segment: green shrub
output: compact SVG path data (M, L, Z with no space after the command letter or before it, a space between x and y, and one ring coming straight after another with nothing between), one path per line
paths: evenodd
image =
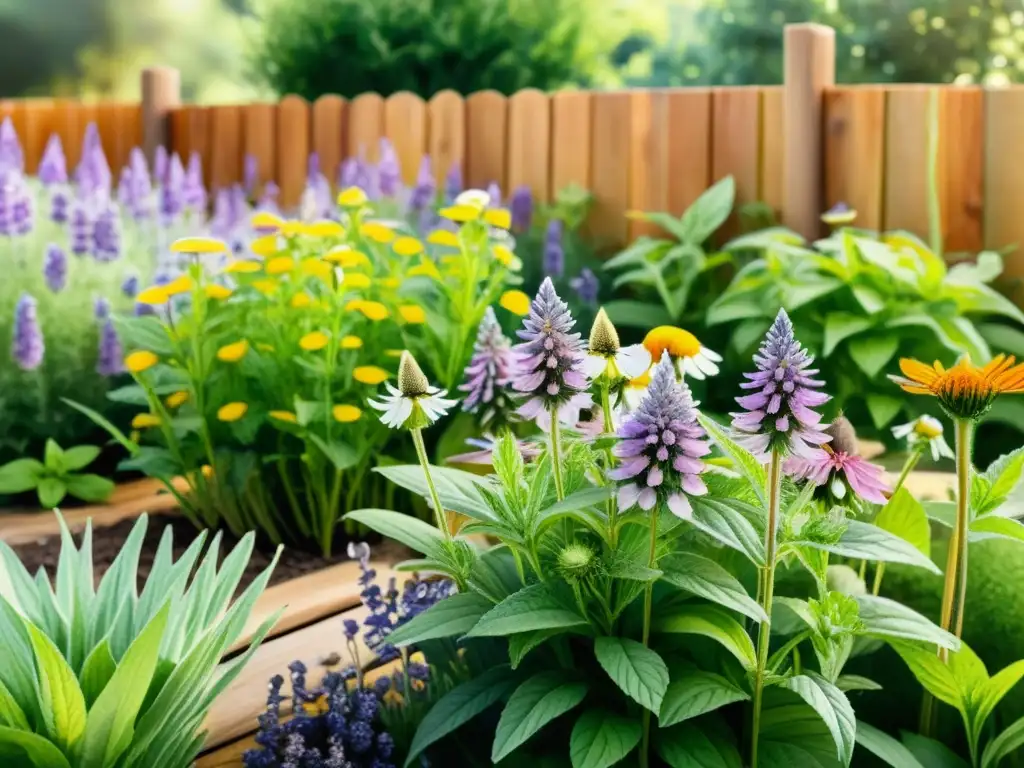
M262 32L253 51L252 64L259 77L278 93L294 93L311 100L329 92L349 97L370 91L386 95L407 90L428 97L441 90L451 88L463 94L490 88L508 94L527 87L551 89L572 83L588 85L600 62L590 24L591 0L316 0L307 0L300 4L277 2L269 8L262 20Z
M280 615L271 616L256 632L247 651L221 668L220 658L241 635L253 607L267 583L276 560L231 603L253 547L254 536L249 533L217 567L221 538L217 534L200 562L206 534L200 535L176 563L172 560L173 540L167 529L141 595L137 591L137 567L148 520L141 517L112 566L94 590L91 529L87 527L79 550L61 517L62 547L53 589L45 574L33 580L9 547L0 541L0 634L4 639L4 651L0 659L0 754L18 766L41 768L184 768L192 763L205 740L200 728L215 697L237 676Z

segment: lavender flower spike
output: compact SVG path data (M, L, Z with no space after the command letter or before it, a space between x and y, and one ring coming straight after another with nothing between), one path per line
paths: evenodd
M31 371L36 369L42 364L45 351L44 341L37 317L37 302L32 296L26 293L22 293L17 302L13 326L11 353L12 360L24 371Z
M424 155L421 161L416 181L409 198L409 209L417 213L421 213L429 207L436 194L436 185L429 155Z
M463 176L461 166L458 162L454 162L450 168L445 179L445 196L447 200L453 200L457 195L463 191Z
M0 171L9 170L14 170L20 173L24 171L24 157L18 136L11 118L7 117L0 124Z
M195 213L205 214L207 205L207 195L203 180L202 159L198 152L192 152L190 156L182 187L183 201L185 208Z
M510 198L509 205L512 223L511 227L513 232L519 234L529 231L532 223L534 203L531 190L528 186L522 185L514 190Z
M743 389L756 391L736 399L745 412L733 414L732 427L740 433L740 442L763 460L773 451L805 458L817 458L821 446L831 439L820 426L821 415L813 410L831 398L819 390L824 382L812 378L818 371L810 367L814 360L795 338L792 324L784 309L780 310L754 358L758 371L743 374L749 381L740 385Z
M112 319L108 316L100 319L101 326L100 331L96 370L99 375L106 377L114 376L124 372L123 357L123 351Z
M400 164L393 144L386 138L380 138L380 157L377 168L379 189L381 195L388 198L395 197L400 190L402 181Z
M486 427L496 416L507 413L511 404L508 395L508 385L517 373L517 359L511 348L511 342L504 334L492 308L488 306L479 327L473 355L465 370L465 382L458 388L467 394L463 404L463 410L470 413L482 412L481 425Z
M587 392L589 385L584 369L586 350L579 333L571 333L575 323L566 304L557 294L550 278L545 278L518 335L524 342L515 346L518 368L513 383L513 389L527 396L527 400L517 412L524 419L535 420L542 429L550 429L551 410L557 410L559 420L568 426L574 426L578 423L580 410L592 406L592 398Z
M66 254L58 245L50 243L46 249L43 272L47 285L52 292L58 293L65 287L67 280L68 263Z
M583 268L578 276L573 278L569 281L570 287L575 291L580 302L591 307L596 307L599 298L600 284L599 280L590 268Z
M563 230L563 222L558 219L552 219L547 227L543 252L543 268L545 274L557 279L563 276L565 268L565 262L564 249L562 244Z
M59 135L52 134L46 145L38 170L38 176L43 185L48 187L57 184L65 184L68 180L65 155Z
M624 511L638 504L644 510L650 510L661 500L676 517L688 518L692 517L692 507L688 497L707 494L707 488L700 476L706 467L701 459L711 451L704 432L698 424L696 405L685 382L677 382L674 366L668 353L664 352L654 369L651 383L637 410L617 430L621 440L614 448L615 455L623 460L620 466L609 474L613 480L631 481L620 487L618 495L619 508Z

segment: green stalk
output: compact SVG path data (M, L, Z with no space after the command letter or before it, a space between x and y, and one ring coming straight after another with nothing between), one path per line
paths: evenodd
M561 461L560 430L557 405L551 407L550 445L553 476L555 484L557 501L562 501L565 497L564 481L562 473Z
M411 429L410 431L419 461L423 469L434 509L436 524L449 541L452 537L451 532L445 516L445 511L442 505L430 472L430 466L422 435L422 429Z
M601 397L603 420L603 431L606 436L612 434L614 430L612 419L610 401L610 388L608 380L604 377L601 382ZM613 495L607 501L607 511L609 523L609 546L614 550L616 546L617 536L617 502ZM611 447L607 447L605 451L606 469L610 472L614 465L614 461Z
M776 552L776 531L780 502L782 457L778 450L773 450L770 457L768 491L768 514L765 541L765 558L763 592L761 604L767 617L759 624L757 650L757 664L754 683L752 734L751 739L751 768L757 768L758 758L758 746L762 699L770 639L770 629L774 583Z
M644 607L642 637L642 642L645 647L649 647L649 641L652 609L653 581L647 581L644 593ZM651 711L644 706L642 714L642 741L640 755L640 768L647 768L649 763L650 722L651 718ZM652 511L650 517L650 531L648 569L655 569L657 558L656 548L657 544L657 525L659 508L655 507Z
M923 454L926 444L923 442L914 447L906 460L892 492L892 496L895 496L902 487L910 473L916 466ZM875 596L879 595L881 584L885 569L885 562L879 562L876 569L871 593Z
M967 419L959 419L956 423L956 456L958 489L957 498L957 519L959 551L957 570L957 595L954 607L953 631L958 639L962 636L963 624L966 607L968 572L969 529L970 520L969 497L972 445L972 422Z

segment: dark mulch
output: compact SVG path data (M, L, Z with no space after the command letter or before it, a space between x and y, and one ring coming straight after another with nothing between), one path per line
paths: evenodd
M160 539L167 525L173 529L174 554L176 558L184 552L199 533L188 520L177 515L158 514L149 516L147 529L139 560L138 583L140 590L151 569ZM285 547L270 580L270 586L290 580L347 560L346 545L339 537L336 546L338 551L329 558L292 548ZM93 565L97 583L113 562L136 521L131 519L93 530ZM60 551L60 536L55 535L34 542L16 545L13 549L30 573L34 573L41 567L45 568L52 578L56 570ZM263 571L272 558L272 549L266 546L263 551L255 549L240 582L239 590L243 589ZM373 544L374 559L392 561L404 559L409 556L408 551L390 540ZM225 535L221 547L222 555L235 544L231 535ZM74 536L80 545L81 534Z

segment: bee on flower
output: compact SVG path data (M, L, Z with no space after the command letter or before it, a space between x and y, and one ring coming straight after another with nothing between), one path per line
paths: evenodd
M645 337L643 344L653 360L660 360L662 353L667 351L676 367L677 375L681 378L685 376L700 380L717 375L719 371L718 363L722 361L721 355L706 347L690 332L674 326L658 326L650 331Z
M944 437L943 424L937 419L928 415L922 415L913 421L893 427L891 431L894 437L898 439L905 439L912 450L923 446L930 449L933 461L938 461L942 458L954 459L954 453Z
M399 364L398 379L398 387L384 383L389 393L378 400L368 399L368 404L376 410L382 411L381 420L385 425L395 429L403 428L417 430L431 425L448 412L458 401L446 398L447 391L432 386L413 356L407 351L403 351Z

